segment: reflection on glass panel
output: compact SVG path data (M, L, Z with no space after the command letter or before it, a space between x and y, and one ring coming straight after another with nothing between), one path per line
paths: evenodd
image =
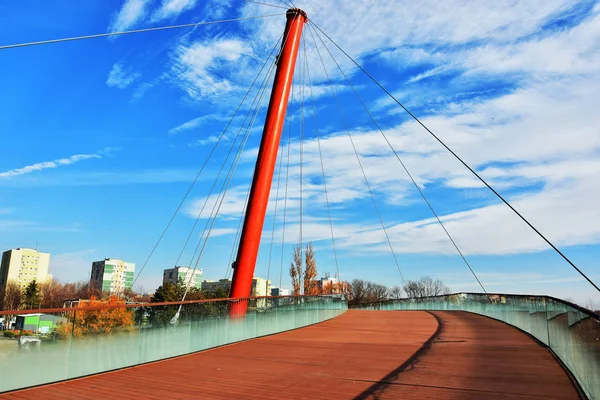
M0 363L11 366L0 373L0 392L33 386L125 367L203 350L230 343L280 332L327 320L343 313L348 308L344 296L330 296L261 298L238 300L203 300L178 303L166 303L125 304L118 299L94 300L74 308L56 310L22 311L22 315L17 312L0 312L0 316L8 329L0 331ZM228 308L237 301L246 301L248 308L245 318L228 318Z

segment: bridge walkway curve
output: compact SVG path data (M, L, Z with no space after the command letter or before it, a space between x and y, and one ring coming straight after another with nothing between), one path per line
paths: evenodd
M446 399L578 399L578 394L567 374L548 351L524 333L498 321L464 312L388 311L366 311L350 310L341 316L313 326L158 362L29 389L0 394L0 400L35 399L197 399L417 399L427 398Z

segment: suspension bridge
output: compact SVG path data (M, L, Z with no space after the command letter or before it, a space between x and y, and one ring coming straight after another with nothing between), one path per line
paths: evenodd
M0 315L51 314L65 329L50 342L34 345L19 338L20 347L0 354L11 366L0 370L0 399L58 398L62 399L111 398L278 398L420 398L558 398L600 398L600 317L593 312L554 297L490 293L455 239L375 117L330 49L335 48L471 173L486 188L597 291L599 287L518 210L299 8L256 2L262 5L285 9L285 13L257 17L286 17L286 26L281 34L148 256L135 280L141 275L215 153L238 117L243 118L190 230L175 266L191 243L200 221L209 215L189 263L198 269L264 101L269 98L254 174L246 194L225 276L233 275L229 299L186 301L187 289L180 302L135 304L26 311L2 311ZM404 274L350 126L324 60L328 56L397 161L399 171L405 172L481 292L406 299L394 299L358 305L349 310L345 295L249 297L261 241L270 240L268 280L271 276L277 216L282 215L280 285L283 273L283 251L289 212L288 199L292 123L299 125L299 184L298 243L303 244L303 184L303 161L305 125L314 128L328 226L337 278L340 274L336 248L335 221L327 187L326 156L322 151L319 130L326 122L318 118L306 44L311 43L338 110L364 184L394 264L402 281ZM1 51L13 51L17 48L189 27L256 19L239 18L0 46ZM133 323L86 335L92 325L101 325L102 318L109 319L116 309L131 317ZM286 113L290 99L300 105L296 122ZM264 228L269 203L274 206L272 227Z

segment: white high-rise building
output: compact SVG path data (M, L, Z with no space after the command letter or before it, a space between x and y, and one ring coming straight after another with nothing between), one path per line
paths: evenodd
M163 284L168 282L176 286L180 278L183 282L185 286L189 284L190 287L194 287L201 290L202 284L202 269L196 269L195 272L192 268L180 266L175 267L170 269L165 269L163 273Z
M0 293L3 293L6 284L10 281L16 282L21 288L25 288L28 284L34 280L38 283L45 283L51 280L52 276L48 273L50 258L50 254L39 252L37 250L26 248L18 248L5 251L2 255L0 267Z
M256 297L271 296L271 281L258 277L253 277L250 295L250 297ZM202 286L203 290L208 292L215 291L220 289L229 295L231 289L232 281L228 279L222 279L218 281L214 281L206 280L202 282ZM257 307L264 307L267 303L266 299L259 299L255 302Z
M273 296L277 297L278 296L289 296L290 294L290 290L288 289L273 287L271 290L270 295Z
M100 290L104 293L115 294L122 294L125 289L131 289L133 284L135 267L135 264L116 259L107 258L107 259L101 261L93 262L92 267L90 281L90 286L94 287Z
M258 277L253 277L250 296L251 297L271 296L271 281ZM228 279L223 279L216 281L206 280L202 282L202 287L204 291L215 291L220 289L228 293L230 292L232 281Z

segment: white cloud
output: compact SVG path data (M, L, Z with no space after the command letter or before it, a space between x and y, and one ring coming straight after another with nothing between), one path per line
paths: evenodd
M396 4L391 2L339 3L307 1L302 6L312 19L353 56L377 72L378 64L384 65L382 81L390 89L400 90L410 107L421 106L427 114L421 119L472 166L513 201L516 207L561 246L600 243L597 205L590 201L598 196L594 178L600 175L599 153L600 66L598 5L578 26L541 31L542 27L572 7L572 1L556 0L545 2L502 0L493 4L457 1ZM243 31L234 38L180 44L169 78L195 100L229 104L223 97L237 95L255 70L247 59L263 59L282 32L282 20L274 18L242 24L259 41L244 40ZM353 127L352 132L374 192L385 213L394 247L400 253L448 254L455 251L434 219L401 215L405 205L414 205L418 195L374 126ZM341 249L388 252L387 244L374 215L354 153L337 117L328 107L319 117L330 133L322 141L329 193L334 212L334 227ZM442 213L449 229L467 254L510 254L539 251L548 247L506 209L484 198L476 205L453 204ZM398 118L395 124L387 123L384 130L427 195L431 189L453 196L481 196L480 184L417 124ZM320 182L320 160L314 139L305 142L303 199L307 205L304 230L305 237L323 241L329 237L328 221L321 219L325 201ZM330 91L306 25L308 58L316 96L326 96ZM242 212L246 186L238 185L230 190L220 216L232 220ZM295 242L300 191L297 183L289 187L288 207L291 211L286 238ZM365 99L380 119L400 112L389 99L374 101L369 91ZM321 48L326 66L338 91L351 96L328 54ZM329 46L348 75L357 72L343 55ZM426 86L435 76L450 72L454 78L442 81L441 88ZM203 121L196 118L170 130L172 134L196 127ZM292 151L294 168L289 181L298 182L298 148ZM242 160L249 171L257 148L247 150ZM258 5L245 4L243 15L257 15ZM195 217L202 199L198 200L187 211ZM200 144L215 142L216 136L206 135ZM484 79L503 87L496 92ZM275 206L274 184L269 209ZM345 15L345 24L339 24L339 14ZM386 76L389 67L396 72Z
M409 55L413 50L399 49L383 53L384 57L395 63L404 62L434 64L434 67L411 78L408 82L414 82L449 71L463 70L469 73L484 74L537 74L537 78L544 76L584 74L597 71L600 60L598 37L600 37L600 12L595 11L580 24L574 27L543 36L533 36L524 40L517 40L498 43L485 42L462 49L451 47L443 48L432 51L421 49L417 58Z
M207 119L203 116L204 117L198 117L184 123L173 128L169 130L169 134L171 135L195 128L201 124Z
M447 116L441 115L424 118L425 124L429 126L498 189L505 190L539 184L537 188L525 193L509 196L515 207L554 242L562 246L600 243L600 224L590 221L600 221L600 213L595 200L600 194L596 181L600 173L600 152L599 117L595 111L600 108L600 87L589 77L576 77L564 82L560 80L531 82L528 86L501 97L465 105L461 114ZM368 222L368 215L375 216L353 151L345 132L335 132L321 139L330 203L341 210L343 219L334 211L334 229L340 240L340 248L351 251L359 246L367 251L389 252L380 225ZM486 205L441 216L465 254L514 254L548 249L547 245L503 205ZM392 127L385 132L422 188L444 186L449 191L480 188L481 184L421 128L411 121ZM356 131L351 133L358 148L368 177L380 205L393 204L397 207L414 203L415 190L378 131ZM434 219L428 218L399 224L388 217L389 231L395 250L401 253L424 253L451 254L455 251ZM325 200L320 182L321 170L317 144L314 139L304 143L304 181L303 200L311 207L305 210L310 218L312 210L323 210ZM299 201L298 145L293 143L288 205L289 209L297 209ZM220 211L223 216L232 217L241 213L245 192L241 186L229 192L227 206ZM303 227L306 237L324 241L330 235L327 221L314 221ZM358 204L363 225L354 222L355 215L348 216ZM297 222L291 218L287 230L297 230ZM271 192L270 211L274 207L275 183ZM251 165L254 158L248 156L243 159ZM246 154L255 154L257 149L249 149ZM330 121L335 117L320 115ZM292 242L295 237L292 232L288 237ZM497 116L492 122L490 115Z
M248 43L238 39L219 39L214 41L202 42L196 42L190 45L180 45L176 52L176 59L172 70L173 80L191 97L197 99L205 99L218 94L222 95L233 90L237 86L232 81L224 76L233 74L232 70L241 68L240 62L243 56L252 56L252 50Z
M127 72L124 67L122 63L115 63L110 71L106 82L107 86L111 87L115 87L120 89L124 89L132 84L141 77L141 73L135 73Z
M346 84L338 84L332 83L331 85L327 84L319 84L310 86L307 84L303 85L299 84L294 86L294 90L295 94L293 98L290 98L290 102L297 103L304 101L305 106L309 108L309 114L312 113L312 99L316 100L320 98L332 96L332 98L339 95L347 91L351 90L350 86Z
M206 123L211 122L216 122L214 121L221 122L230 119L219 114L211 114L209 115L205 115L195 118L177 126L169 130L169 134L172 135L180 133L186 131L194 129Z
M523 196L512 201L513 206L529 219L535 226L557 245L563 246L600 243L600 225L590 224L590 220L600 220L600 213L591 195L600 195L600 190L596 189L590 191L587 186L592 182L589 180L545 190L539 193ZM497 204L442 216L447 228L465 254L509 254L548 250L549 246L503 204ZM392 226L389 230L396 251L402 253L454 253L453 249L444 233L433 218ZM380 246L378 251L386 251L385 246ZM356 241L351 240L346 245L350 245ZM385 240L380 233L380 241Z
M211 237L216 237L220 236L231 235L237 233L237 229L229 228L215 228L211 230L210 238Z
M199 146L197 145L204 146L209 144L213 144L218 142L221 136L214 135L210 135L205 139L199 139L189 144L190 147ZM221 139L222 142L225 142L229 140L228 136L224 135Z
M28 174L33 172L40 171L46 169L52 169L77 163L77 162L89 159L97 159L102 157L98 154L77 154L67 158L57 159L52 161L44 162L37 163L20 168L18 168L3 172L0 172L0 178L8 178Z
M182 13L191 9L196 5L197 0L162 0L160 7L154 12L151 18L151 22L156 22L168 18L176 17Z
M117 32L126 30L141 22L146 15L148 6L152 0L125 0L120 10L114 16L108 28L110 32Z
M418 47L460 46L473 42L502 43L515 40L535 33L543 23L558 13L563 12L572 6L572 2L565 0L552 0L547 2L503 0L491 4L486 2L472 2L468 3L458 0L452 0L441 3L433 0L422 1L417 3L373 2L365 2L358 4L351 2L326 2L314 0L306 0L301 7L307 12L309 19L313 21L350 54L360 60L369 55L381 54L391 50L407 49L412 62L432 53ZM255 27L257 36L268 42L274 42L281 34L281 23L276 19L265 19L248 26ZM328 43L336 57L346 71L351 71L351 64L332 45ZM255 15L261 8L257 5L248 4L244 9L245 16ZM311 61L311 71L318 71L318 79L322 79L323 75L316 66L320 63ZM406 60L398 60L400 69L405 66ZM312 38L308 35L307 45L312 47ZM339 15L344 15L344 24L339 23ZM329 57L325 52L326 63ZM425 62L432 62L429 57ZM330 71L336 67L331 65Z

